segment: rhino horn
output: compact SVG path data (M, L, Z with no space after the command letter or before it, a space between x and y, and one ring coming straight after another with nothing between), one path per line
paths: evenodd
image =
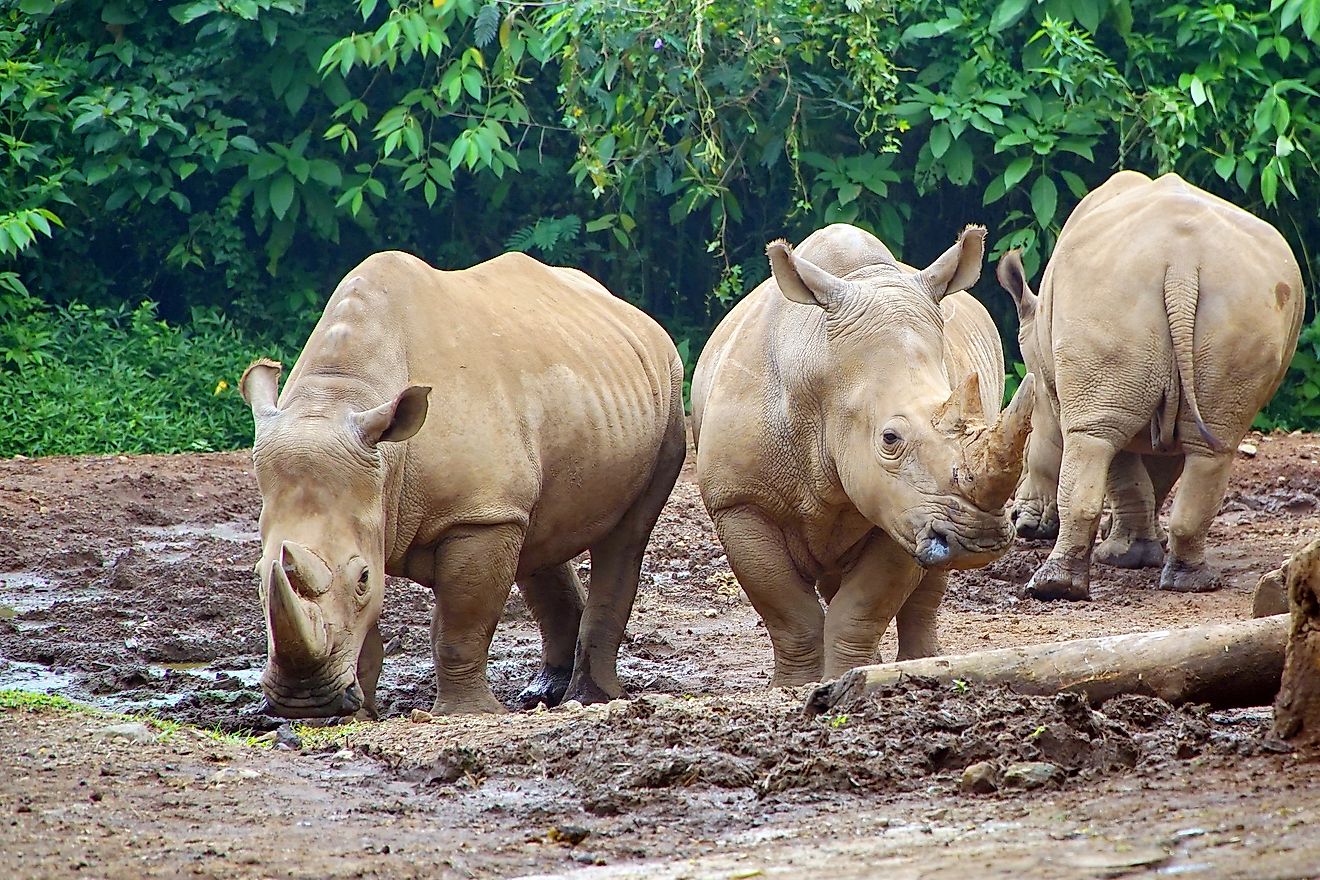
M321 622L319 611L299 597L290 581L284 558L270 567L268 597L268 619L272 641L272 653L282 667L294 669L308 669L323 663L327 650L324 626Z
M979 375L972 371L953 391L948 399L937 408L932 421L939 429L952 432L969 423L984 422L984 412L981 400Z
M1015 491L1021 472L1024 451L1031 425L1031 417L1035 400L1035 377L1029 373L1023 380L1009 405L1000 414L992 427L980 433L972 440L966 454L973 477L968 494L972 501L982 510L995 510L1001 508Z

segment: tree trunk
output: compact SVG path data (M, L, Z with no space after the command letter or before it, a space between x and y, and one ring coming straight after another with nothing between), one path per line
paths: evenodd
M1283 570L1290 610L1290 629L1281 686L1275 705L1275 733L1301 748L1320 748L1320 538L1295 553L1284 565Z
M835 682L819 687L808 699L808 712L827 712L836 705L898 682L904 676L927 677L950 683L954 681L1003 685L1023 694L1052 695L1064 691L1083 692L1094 706L1118 694L1139 694L1159 697L1171 703L1201 702L1218 707L1269 706L1279 688L1289 617L1279 615L1259 619L1181 629L1077 640L867 666L851 670ZM1320 619L1313 619L1311 664L1320 660ZM1312 677L1311 706L1320 709L1320 682ZM1320 716L1312 716L1312 730L1320 731Z

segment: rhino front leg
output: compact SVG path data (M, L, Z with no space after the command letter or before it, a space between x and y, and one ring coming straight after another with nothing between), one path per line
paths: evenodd
M1117 450L1113 443L1081 432L1071 432L1065 439L1059 486L1060 532L1054 548L1045 562L1035 573L1023 591L1026 597L1048 600L1056 599L1089 600L1089 570L1092 550L1104 502L1107 473Z
M1160 589L1182 592L1201 592L1217 589L1220 585L1217 578L1205 563L1205 540L1210 524L1220 507L1230 474L1233 455L1229 452L1221 454L1191 454L1187 456L1182 482L1174 501L1169 523L1169 550L1160 579Z
M489 647L497 624L512 587L524 533L521 525L504 524L494 526L474 525L457 527L444 537L436 551L435 606L432 617L432 649L437 680L437 696L432 713L445 714L507 711L491 692L486 675Z
M878 642L888 625L921 582L925 572L893 539L876 531L868 540L867 545L851 568L844 572L839 589L825 614L825 679L832 679L855 667L874 662Z
M520 708L531 709L542 703L548 706L558 705L563 698L572 676L575 648L585 603L582 585L570 561L518 581L518 585L541 631L543 645L541 670L520 694L518 700Z
M821 681L824 668L824 611L812 583L801 576L788 552L782 530L756 508L745 506L712 512L712 518L734 574L753 606L764 622L772 643L775 668L771 687L790 687Z
M1115 456L1109 468L1107 493L1113 517L1108 536L1095 550L1095 559L1099 562L1123 568L1157 567L1163 563L1164 555L1158 530L1156 499L1151 477L1141 455L1120 450Z
M384 660L384 648L378 621L370 626L359 654L357 666L357 679L363 694L363 706L359 713L373 720L380 717L376 700L376 691Z
M896 620L898 639L897 661L937 656L940 652L937 630L937 612L947 588L948 572L928 569L917 587L900 608Z

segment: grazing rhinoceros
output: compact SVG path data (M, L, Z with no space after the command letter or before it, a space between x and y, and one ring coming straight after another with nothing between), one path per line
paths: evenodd
M387 252L368 257L339 284L276 402L280 365L263 359L248 368L239 386L255 417L254 465L263 502L260 520L263 554L257 567L268 629L268 663L260 682L273 712L298 718L374 711L374 692L384 655L378 626L387 574L410 578L436 592L431 635L438 688L435 712L502 711L486 680L487 648L515 580L542 630L544 667L520 697L523 704L605 700L620 695L615 658L635 594L647 540L685 456L681 363L672 341L655 322L578 270L548 267L523 254L509 253L464 271L440 271L405 253ZM589 548L592 558L591 589L586 601L570 559Z
M1003 506L1017 482L1034 397L1031 378L991 429L985 424L1002 402L1003 359L994 325L972 297L959 296L947 330L940 304L946 293L970 286L979 276L985 230L972 226L930 267L914 274L903 270L878 238L842 223L813 233L796 249L777 241L767 248L773 275L722 320L700 358L692 388L698 483L734 573L767 626L775 652L774 686L816 681L872 661L881 635L891 619L898 617L900 657L911 658L938 652L934 614L945 589L947 569L980 566L1002 554L1013 538Z
M1294 352L1305 304L1299 268L1284 238L1271 225L1169 173L1156 180L1125 170L1082 199L1061 232L1037 296L1028 287L1018 253L1010 252L1000 263L998 276L1017 304L1024 361L1039 379L1024 489L1027 532L1054 503L1056 483L1059 524L1055 548L1024 590L1040 599L1089 599L1089 565L1101 511L1107 495L1113 519L1108 536L1094 552L1100 561L1122 567L1163 566L1159 588L1180 591L1211 590L1217 581L1204 562L1206 533L1226 488L1234 452L1254 417L1279 386ZM1158 511L1180 473L1182 481L1170 516L1167 559L1161 546Z

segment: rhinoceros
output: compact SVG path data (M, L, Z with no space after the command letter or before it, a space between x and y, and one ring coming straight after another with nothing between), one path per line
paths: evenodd
M1155 180L1134 171L1121 171L1083 199L1064 225L1036 296L1029 287L1016 251L1002 258L997 275L1017 305L1024 362L1039 378L1018 527L1026 533L1048 532L1057 489L1058 537L1053 551L1027 584L1024 594L1041 599L1088 599L1092 545L1106 496L1113 516L1109 535L1094 551L1098 561L1122 567L1162 566L1159 588L1177 591L1213 590L1218 580L1205 563L1205 536L1224 495L1234 452L1254 417L1280 385L1295 349L1305 306L1299 266L1279 231L1249 213L1168 173ZM1162 546L1157 512L1181 475L1169 522L1167 557Z
M435 591L431 638L438 690L435 713L502 711L485 677L490 641L515 580L542 632L542 669L519 699L524 706L570 698L589 703L619 696L616 655L635 596L644 547L685 459L681 360L662 327L579 270L547 266L524 254L509 253L462 271L441 271L404 252L383 252L368 257L340 282L277 399L280 364L262 359L248 367L239 386L255 420L254 465L261 496L259 582L268 631L268 661L260 683L273 712L298 718L376 712L374 694L383 656L379 624L387 575L406 577ZM591 550L591 589L587 598L570 559Z
M1002 403L1003 359L997 332L982 306L965 293L953 301L948 329L940 301L979 278L985 229L970 226L942 256L921 272L907 272L876 237L855 227L839 223L810 234L796 249L781 240L767 247L772 276L744 299L718 326L700 357L691 389L699 487L735 575L769 631L776 660L772 686L788 686L819 680L872 661L884 629L897 614L900 658L938 653L935 616L950 569L981 566L1004 553L1013 536L1004 505L1016 485L1034 397L1031 377L991 427Z

